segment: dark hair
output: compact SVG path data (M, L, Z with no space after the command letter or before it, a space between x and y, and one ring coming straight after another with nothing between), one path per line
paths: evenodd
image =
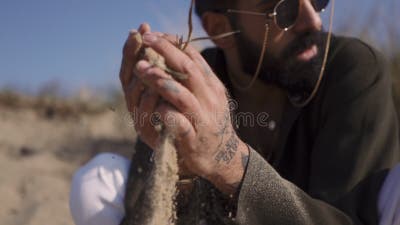
M196 0L195 3L195 10L196 14L200 17L202 16L204 12L211 11L217 11L226 9L230 8L234 8L235 4L236 4L237 0Z

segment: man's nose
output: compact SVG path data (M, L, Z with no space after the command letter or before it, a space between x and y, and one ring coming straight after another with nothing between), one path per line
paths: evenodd
M295 32L303 33L304 32L318 31L322 29L322 22L319 13L315 11L315 10L311 2L313 0L305 0L300 2L299 15L297 20L295 26L293 27Z

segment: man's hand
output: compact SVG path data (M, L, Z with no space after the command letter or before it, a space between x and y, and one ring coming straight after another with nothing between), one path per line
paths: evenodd
M243 177L248 157L248 148L238 137L232 126L226 89L199 53L189 45L184 52L177 48L170 37L156 33L151 33L148 25L142 25L139 31L143 36L143 43L165 58L166 63L170 69L188 75L187 79L176 81L164 69L151 65L147 60L141 60L136 63L136 56L131 51L137 44L135 39L130 36L125 44L120 76L129 111L135 115L135 128L143 141L154 150L159 143L160 134L154 127L155 118L157 118L168 132L174 136L175 145L177 149L180 163L192 173L207 179L223 192L230 194L235 192Z

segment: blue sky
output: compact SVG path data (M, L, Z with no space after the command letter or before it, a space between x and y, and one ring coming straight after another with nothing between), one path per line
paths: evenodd
M122 0L116 1L96 0L0 0L0 88L10 86L30 92L34 91L49 82L56 82L67 90L73 90L82 87L99 87L119 85L118 74L121 57L121 49L129 30L137 27L140 23L145 21L150 23L153 29L174 34L185 34L187 11L189 0L149 0L145 1L133 0ZM351 1L336 0L335 30L343 26L345 21L357 22L369 19L366 15L375 0L355 0ZM391 0L381 0L382 4L387 6L383 11L393 8ZM195 36L201 36L202 32L197 20L195 26L196 32ZM378 29L377 25L372 24L371 29ZM399 15L398 9L395 15Z

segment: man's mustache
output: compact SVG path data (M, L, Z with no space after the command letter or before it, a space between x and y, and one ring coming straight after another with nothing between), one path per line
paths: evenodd
M305 33L300 36L296 37L292 42L286 49L283 54L283 59L288 59L311 47L311 46L316 45L320 48L323 44L325 39L325 35L322 31L319 31L315 32L311 32Z

